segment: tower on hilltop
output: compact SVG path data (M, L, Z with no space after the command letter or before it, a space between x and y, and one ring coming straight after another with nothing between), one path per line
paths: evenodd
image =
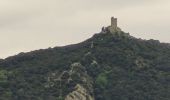
M117 29L117 18L111 17L111 27L115 29Z
M117 18L111 17L111 25L107 27L103 27L101 33L111 33L120 32L121 30L117 25Z
M117 18L111 17L111 26L109 26L107 27L110 33L120 32L121 30L117 25Z

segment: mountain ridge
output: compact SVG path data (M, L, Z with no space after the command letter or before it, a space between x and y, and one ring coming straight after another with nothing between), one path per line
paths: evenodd
M0 88L2 92L0 92L0 99L15 100L73 100L114 100L112 99L121 100L169 100L170 86L169 87L170 80L169 74L170 68L170 48L169 44L161 43L156 40L147 40L137 39L131 36L127 33L120 31L111 33L109 32L95 34L93 37L86 40L80 43L66 46L33 51L28 53L21 53L18 55L10 57L0 61Z

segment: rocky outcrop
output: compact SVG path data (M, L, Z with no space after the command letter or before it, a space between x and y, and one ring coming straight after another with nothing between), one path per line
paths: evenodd
M94 99L90 94L82 85L78 84L75 86L75 90L67 95L65 99L66 100L94 100Z

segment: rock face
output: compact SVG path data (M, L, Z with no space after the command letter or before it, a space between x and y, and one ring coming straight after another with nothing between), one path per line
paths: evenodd
M78 83L75 87L75 90L67 95L65 99L66 100L94 100L94 99L90 94L89 92L88 94L88 92L84 87L79 84Z
M45 86L47 89L57 87L59 88L59 92L58 97L63 97L64 94L65 100L95 100L93 99L94 97L90 94L93 94L93 85L92 81L87 73L87 72L83 65L79 62L75 62L70 65L70 70L66 70L62 72L55 71L50 74L49 75L47 78L47 84L46 82ZM63 85L64 87L65 85L73 87L74 88L70 88L68 93L64 93L64 91L62 89Z
M92 97L91 92L94 91L90 89L92 89L92 84L90 80L89 81L89 76L88 76L86 71L82 65L80 64L82 63L76 62L78 63L73 63L71 66L71 70L68 72L70 72L70 76L71 76L73 81L76 80L77 80L77 79L72 78L76 76L76 78L77 78L81 81L78 82L81 82L75 85L77 86L75 86L73 91L68 94L65 99L66 100L94 100L93 95Z

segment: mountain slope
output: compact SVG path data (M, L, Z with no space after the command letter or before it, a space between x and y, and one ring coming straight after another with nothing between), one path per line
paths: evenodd
M20 54L0 61L0 100L68 100L169 100L170 98L170 48L169 44L158 43L160 41L152 40L145 40L137 39L123 32L116 32L114 33L96 34L91 38L83 42L78 44L61 47L49 48L49 49L33 51L28 53L20 53Z

